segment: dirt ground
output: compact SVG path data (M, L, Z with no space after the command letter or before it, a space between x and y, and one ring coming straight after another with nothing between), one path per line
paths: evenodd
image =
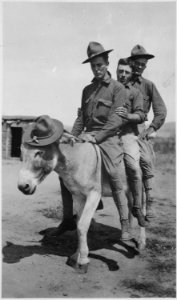
M42 237L38 232L44 229L55 227L60 223L62 214L60 191L57 175L53 173L39 186L35 194L31 196L25 196L17 190L17 180L18 172L21 166L21 162L16 160L3 161L2 168L2 255L2 297L9 298L79 298L83 297L92 298L118 298L165 297L175 297L175 244L175 219L176 215L175 206L175 171L174 158L168 155L159 157L154 193L155 199L156 218L147 229L147 248L140 253L134 248L120 242L120 223L112 198L104 198L104 209L95 213L95 223L89 232L88 239L90 254L90 262L87 274L79 274L72 268L66 264L67 258L73 253L76 246L76 232L70 232L46 245L41 242ZM132 233L136 238L138 233L135 219L134 229Z

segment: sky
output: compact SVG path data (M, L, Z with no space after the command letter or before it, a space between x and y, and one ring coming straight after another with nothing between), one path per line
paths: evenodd
M129 56L132 48L137 44L142 45L150 53L156 57L149 61L143 76L154 82L166 104L168 112L166 122L175 121L175 97L176 37L176 2L77 2L40 2L30 1L12 2L4 1L2 5L2 32L3 38L2 45L3 77L3 88L2 115L16 115L37 116L45 114L58 119L66 125L72 125L76 117L77 109L81 103L82 89L91 82L93 75L89 64L81 64L87 57L87 47L90 41L100 42L106 50L114 49L109 56L109 70L114 78L116 78L116 69L119 58ZM151 112L149 121L153 118Z

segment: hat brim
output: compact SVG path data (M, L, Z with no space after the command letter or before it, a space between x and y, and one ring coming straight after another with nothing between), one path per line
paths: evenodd
M96 57L101 56L105 54L107 54L113 51L113 49L109 50L93 55L81 63L84 64L90 62L92 60Z
M52 119L55 130L54 134L51 136L47 138L39 138L38 137L37 142L32 139L31 135L33 128L34 130L35 124L36 123L32 123L32 124L28 126L24 133L23 138L23 143L28 145L37 147L46 146L51 144L58 140L62 135L63 133L64 128L62 123L59 121L55 119Z
M134 60L140 58L151 59L155 57L154 55L148 54L142 54L138 55L134 55L127 58L129 60Z

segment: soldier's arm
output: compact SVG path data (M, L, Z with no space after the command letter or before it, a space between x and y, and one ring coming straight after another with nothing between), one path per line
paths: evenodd
M126 102L124 106L125 107L120 107L116 109L116 113L123 118L132 123L139 124L145 121L145 115L143 107L143 96L141 92L137 89L134 89L132 93L133 97L132 104L132 106L130 110L127 106L126 108ZM131 112L128 111L131 110Z
M153 84L152 83L151 89L151 93L152 107L154 115L153 119L149 127L152 127L155 131L157 130L164 124L167 113L167 110L165 104L158 91L155 85Z

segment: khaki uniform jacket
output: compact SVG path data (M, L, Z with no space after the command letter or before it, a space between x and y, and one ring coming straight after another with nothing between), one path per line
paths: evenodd
M96 140L97 144L99 144L104 166L109 176L110 180L116 181L120 177L118 173L119 165L122 159L123 155L123 151L121 146L120 141L117 135L117 131L121 128L124 123L123 119L114 112L117 107L122 107L125 103L126 98L126 94L124 86L120 83L110 77L108 72L103 80L100 85L97 80L93 79L92 83L84 88L82 96L81 110L79 115L75 122L72 131L72 135L79 136L83 130L86 132L91 132L94 136Z
M124 106L126 107L129 113L134 113L139 115L140 119L139 123L141 123L145 121L145 115L144 110L143 97L142 93L138 89L134 87L129 83L126 86L125 84L126 97L126 101ZM135 135L139 135L138 124L132 123L127 123L126 125L122 127L122 129L120 133L120 135L123 135L127 133L134 133Z
M93 79L91 84L84 88L82 96L81 111L78 117L75 122L72 131L72 135L79 136L83 130L87 132L95 131L95 138L98 144L99 144L108 138L115 135L124 122L115 112L115 108L119 107L124 105L126 100L126 94L124 86L120 83L110 77L108 72L103 80L100 85L97 80Z
M152 104L152 108L154 116L150 126L157 130L164 124L167 113L167 110L165 104L158 91L154 83L146 79L141 76L138 77L133 77L132 80L131 85L140 90L143 95L144 99L144 110L146 117L145 122L146 120L147 122L148 118L147 116L150 110Z

